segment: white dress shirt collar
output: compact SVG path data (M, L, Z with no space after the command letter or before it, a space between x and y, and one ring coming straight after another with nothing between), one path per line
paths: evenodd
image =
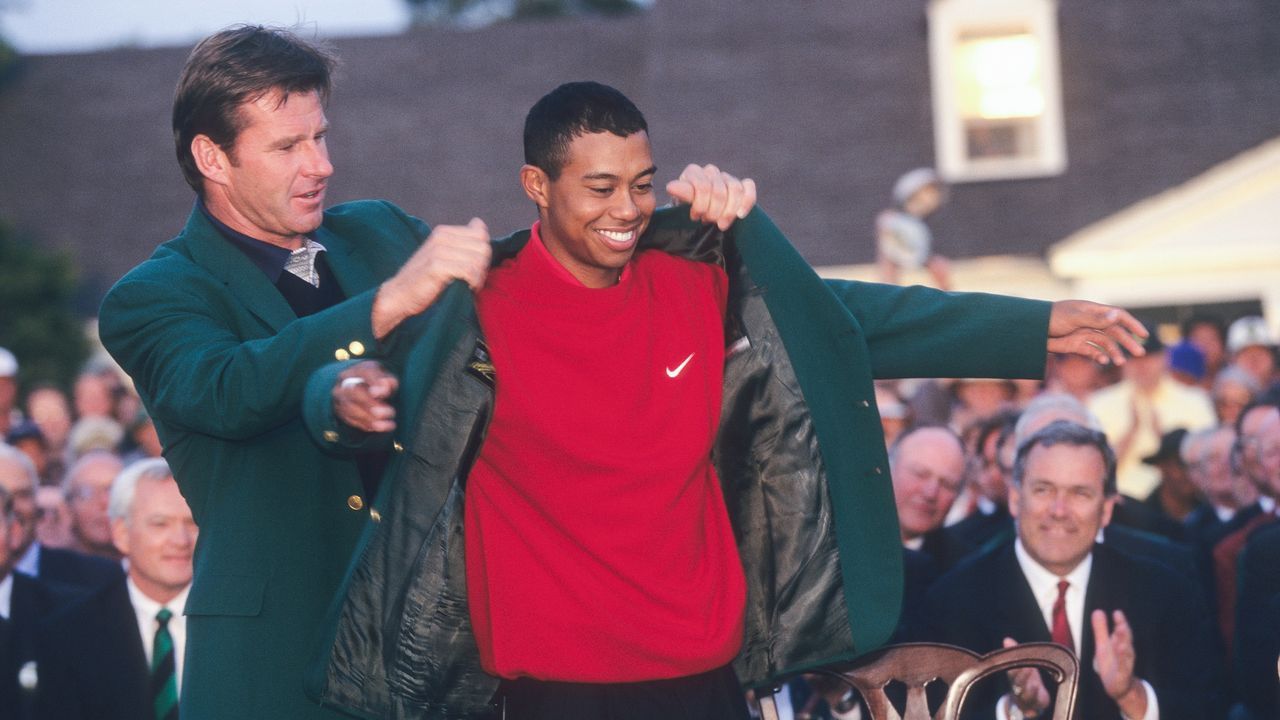
M1075 650L1078 655L1082 646L1082 628L1084 621L1085 600L1093 558L1091 551L1067 576L1058 576L1035 561L1026 550L1020 538L1015 541L1015 555L1042 613L1047 628L1052 629L1053 623L1052 618L1053 608L1058 596L1058 582L1064 579L1069 583L1065 598L1066 612Z
M175 670L179 694L181 693L185 643L185 616L183 612L190 588L190 584L167 603L161 603L145 595L129 576L126 581L131 602L136 618L148 667L152 663L154 635L158 627L156 617L162 607L169 609L173 615L168 622L168 628L174 644Z
M0 582L0 618L7 620L11 617L12 590L13 586L13 575L10 571Z

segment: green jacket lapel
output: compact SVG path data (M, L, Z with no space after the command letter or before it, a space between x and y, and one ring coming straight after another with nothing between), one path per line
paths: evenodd
M346 297L350 298L368 289L378 282L367 264L356 252L356 244L322 227L316 231L316 240L326 248L328 263Z
M223 237L208 221L197 206L192 211L185 228L177 240L178 247L197 264L226 284L230 292L241 300L247 310L268 325L274 332L278 332L297 318L283 297L262 271L242 252Z

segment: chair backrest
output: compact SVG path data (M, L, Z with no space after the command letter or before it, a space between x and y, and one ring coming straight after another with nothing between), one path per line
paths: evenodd
M837 678L860 692L873 720L956 720L973 684L985 677L1017 667L1036 667L1047 672L1057 684L1053 720L1069 720L1074 707L1079 673L1078 661L1072 652L1059 645L1051 643L1027 643L981 655L956 646L933 643L910 643L886 647L865 656L848 668L816 671ZM937 679L948 685L946 697L935 718L929 714L925 686ZM886 695L885 688L892 681L899 681L907 688L904 714L900 716ZM766 720L777 720L777 713L771 697L761 699L762 717Z

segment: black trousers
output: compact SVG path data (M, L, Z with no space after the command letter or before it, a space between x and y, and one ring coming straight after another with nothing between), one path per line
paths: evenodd
M705 673L678 678L630 683L597 684L542 681L526 678L503 681L495 698L495 720L745 720L749 717L744 692L730 666Z

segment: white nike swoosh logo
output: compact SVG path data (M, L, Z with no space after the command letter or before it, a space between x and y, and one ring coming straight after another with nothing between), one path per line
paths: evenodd
M677 377L691 360L695 353L691 353L688 357L673 370L670 368L666 368L666 373L669 378L673 378Z

